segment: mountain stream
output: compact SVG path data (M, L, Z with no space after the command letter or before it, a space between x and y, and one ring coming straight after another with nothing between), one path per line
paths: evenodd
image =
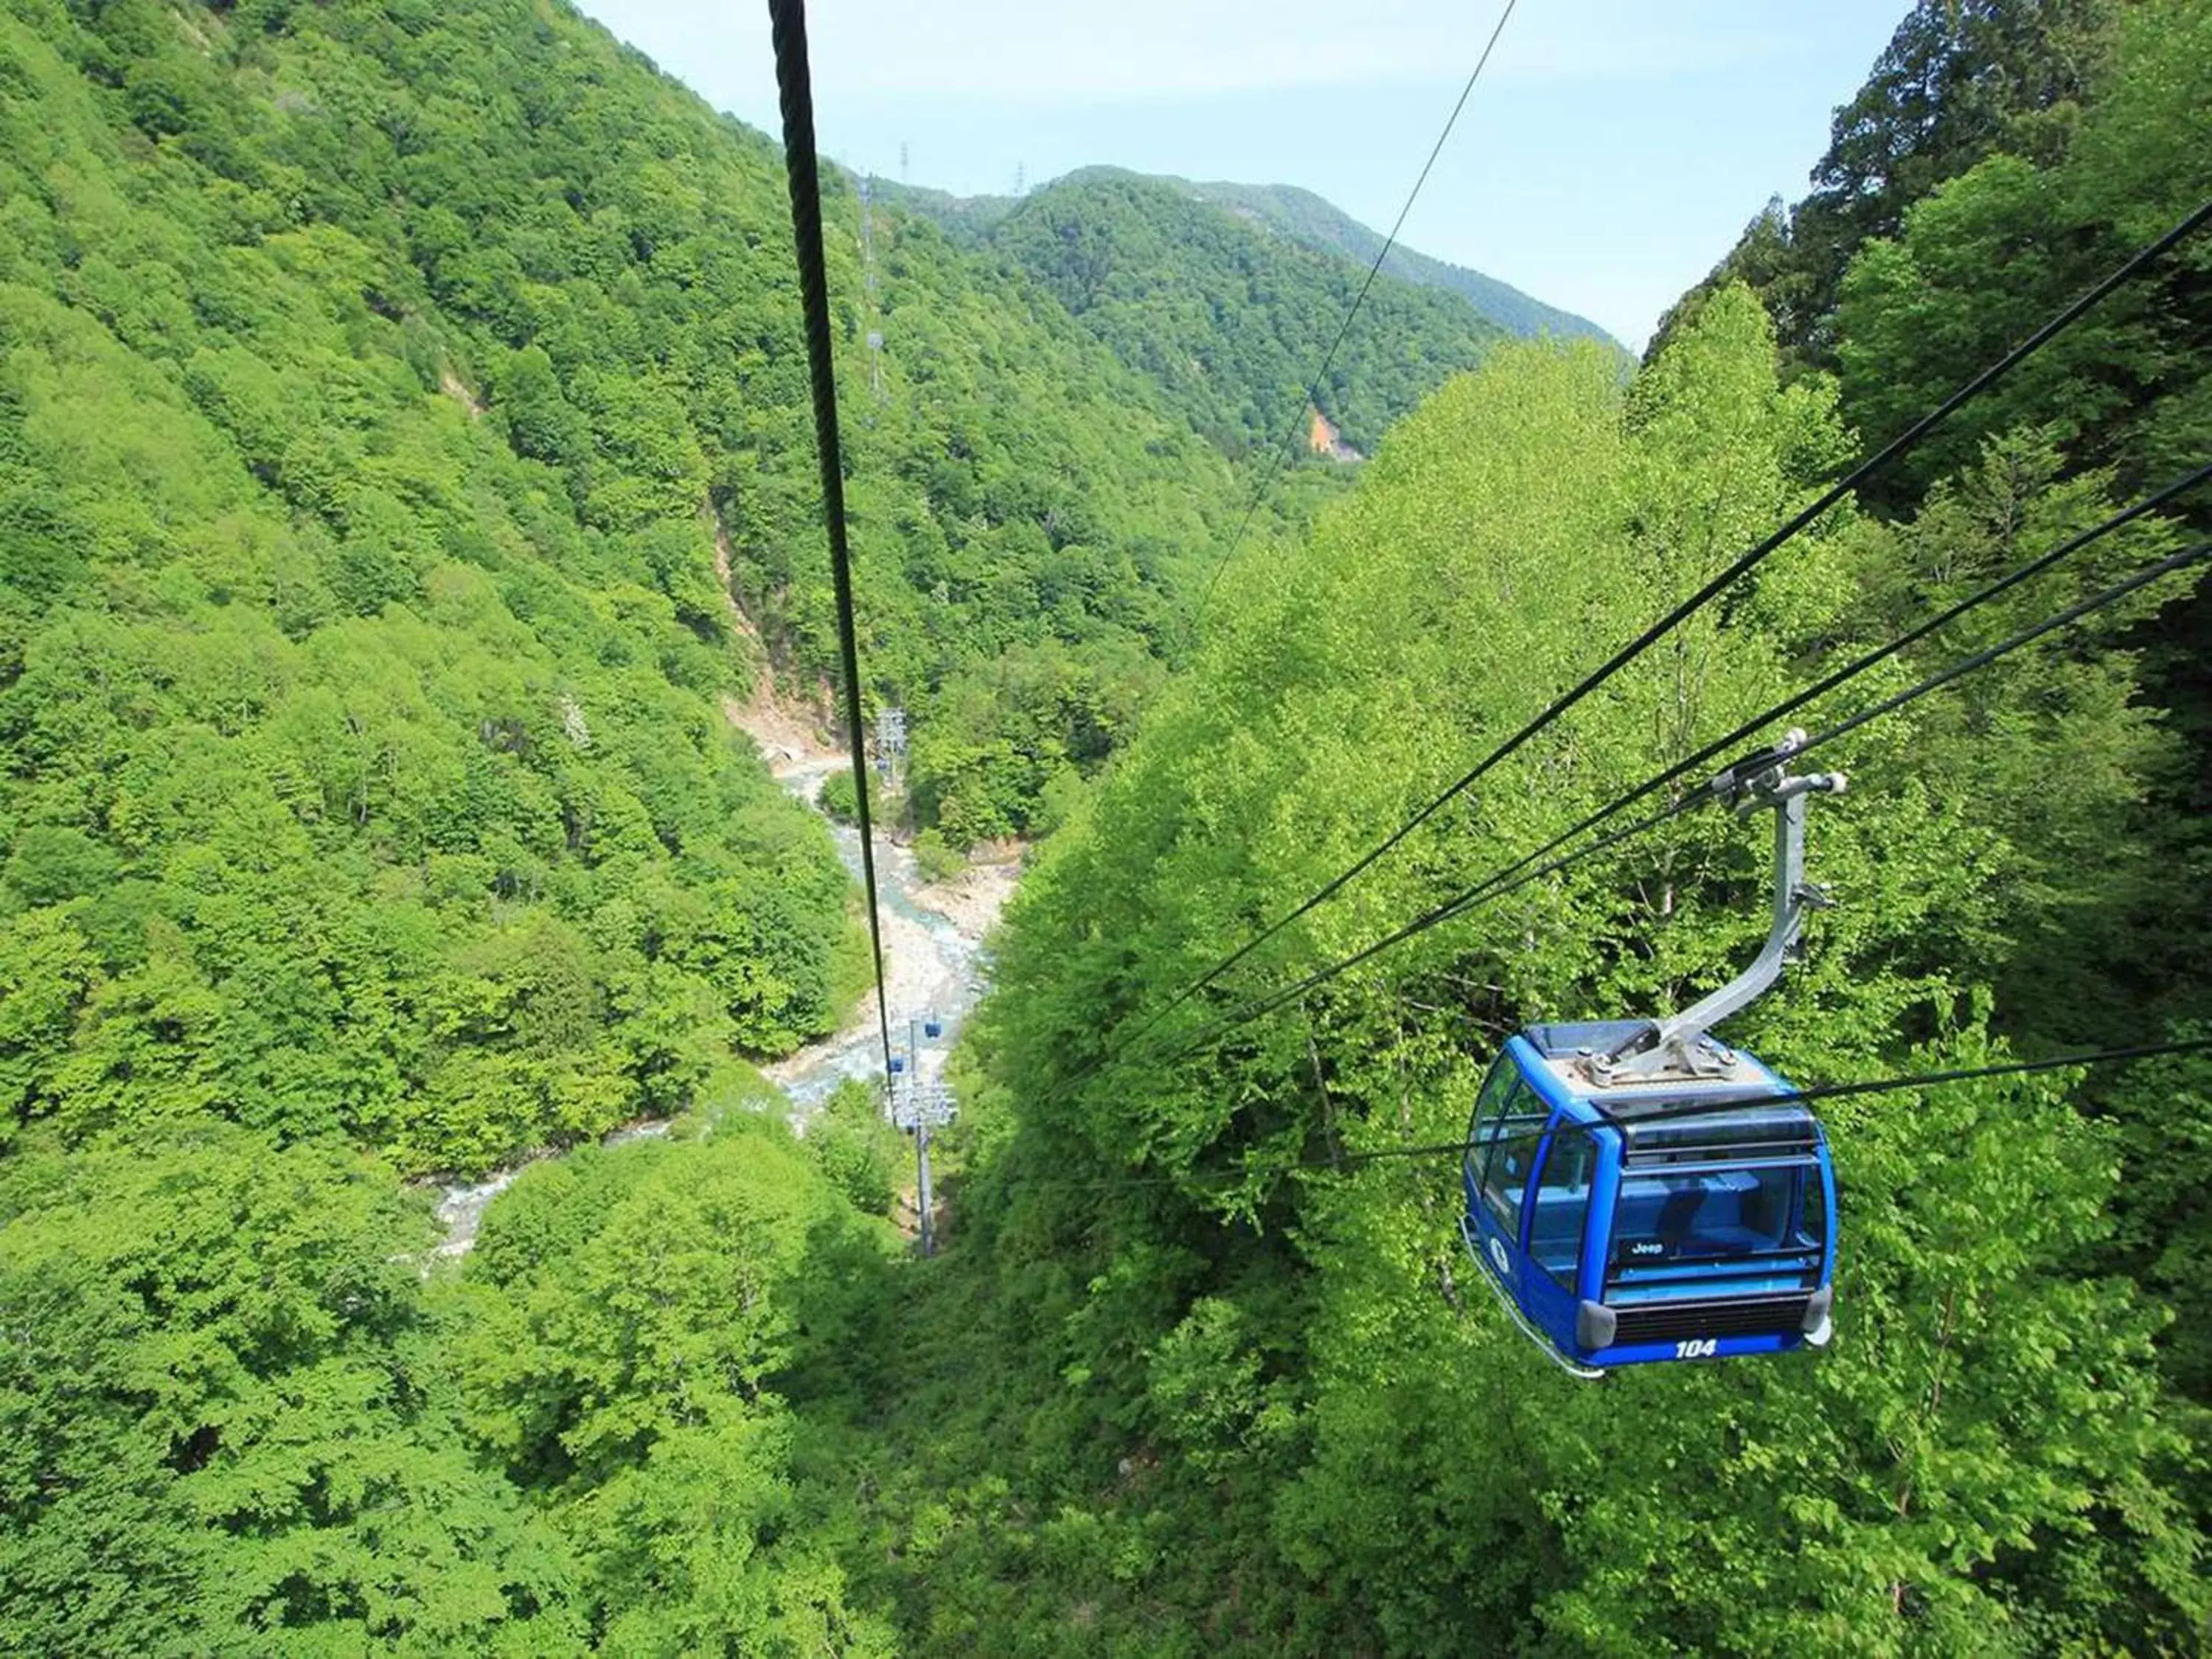
M874 840L884 957L884 980L894 1052L903 1055L917 1040L921 1047L915 1069L925 1079L935 1077L962 1022L979 1000L988 977L982 943L1015 883L1015 866L978 864L949 884L927 884L911 852L878 832ZM883 1065L875 1001L872 994L861 1000L842 1030L760 1069L791 1100L791 1120L799 1131L842 1080L877 1077ZM436 1214L446 1235L436 1253L457 1256L471 1249L488 1204L537 1158L531 1158L475 1182L443 1183ZM778 779L789 791L814 804L828 775L849 763L839 757L793 757L775 768ZM851 825L832 823L839 854L857 881L862 874L859 831ZM670 1121L648 1120L615 1129L602 1143L608 1146L667 1133ZM921 1023L933 1015L944 1024L939 1038L921 1037Z

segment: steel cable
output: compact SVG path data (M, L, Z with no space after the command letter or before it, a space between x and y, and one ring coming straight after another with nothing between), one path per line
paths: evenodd
M893 1066L872 834L851 567L845 510L827 277L823 241L818 167L811 104L804 0L768 0L779 87L795 247L802 303L845 693L848 737L856 788L858 825L885 1078L890 1079Z
M1135 1036L1139 1036L1280 932L1330 898L1389 854L1454 799L1593 693L1696 611L1726 591L1872 477L1914 448L1955 411L2009 374L2131 277L2212 220L2212 200L2209 200L2155 240L2148 243L1939 404L1859 464L1805 507L1685 599L1492 750L1381 842L1288 912L1183 987Z

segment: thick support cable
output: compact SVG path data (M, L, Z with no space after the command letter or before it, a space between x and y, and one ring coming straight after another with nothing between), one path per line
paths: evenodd
M1218 1037L1279 1008L1417 935L1705 805L1713 797L1701 791L1607 836L1530 869L1526 859L1448 899L1394 932L1279 990L1224 1015L1164 1058L1164 1063L1174 1064L1208 1046ZM1974 653L1811 737L1792 752L1793 760L1936 691L2163 578L2212 557L2212 541L2177 552L2026 629Z
M1870 478L1913 448L1958 410L2002 380L2151 263L2212 221L2212 200L2208 200L2156 240L2144 246L1924 416L1859 464L1834 485L1653 623L1493 750L1379 843L1297 906L1215 964L1175 996L1138 1035L1285 928L1328 899L1385 856L1454 799L1579 703L1696 611L1716 599Z
M885 1078L892 1076L892 1057L872 836L854 596L844 502L828 288L821 219L819 173L815 137L803 0L769 0L780 94L793 232L804 317L845 693L848 736L856 787L858 824Z

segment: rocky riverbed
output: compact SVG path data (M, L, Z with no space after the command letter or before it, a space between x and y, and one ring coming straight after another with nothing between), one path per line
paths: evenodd
M977 864L949 882L925 882L911 853L878 833L875 849L885 957L884 980L894 1043L902 1052L922 1021L933 1016L943 1024L943 1036L930 1042L921 1068L929 1074L985 989L989 966L982 946L1018 878L1017 862ZM875 1001L864 997L842 1030L761 1069L791 1100L793 1121L800 1127L843 1079L879 1076L882 1064ZM471 1249L485 1209L531 1160L476 1181L444 1185L437 1213L447 1234L438 1253L455 1256ZM763 745L781 782L809 802L817 799L824 779L849 764L844 758L798 744L780 732L781 742ZM858 880L861 866L859 831L850 826L832 825L841 856ZM608 1136L606 1144L667 1133L668 1123L648 1121L623 1127Z

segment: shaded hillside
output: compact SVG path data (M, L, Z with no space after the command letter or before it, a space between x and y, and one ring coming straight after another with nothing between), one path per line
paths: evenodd
M1308 378L1327 353L1367 274L1355 260L1311 249L1195 197L1178 183L1107 169L1085 169L1006 205L886 188L887 199L942 218L949 232L1036 279L1127 366L1150 379L1195 426L1232 457L1278 442L1304 398ZM1354 449L1370 452L1386 428L1451 374L1473 367L1506 332L1455 295L1384 278L1374 286L1316 394L1317 404Z
M452 37L428 45L368 9L304 11L297 35L267 20L124 4L82 27L58 6L0 12L0 163L9 225L0 257L0 972L9 1011L0 1040L6 1130L38 1122L74 1143L223 1119L284 1138L348 1134L410 1168L475 1168L731 1086L736 1053L777 1053L831 1027L864 971L846 947L845 878L828 844L720 721L715 698L752 668L726 634L703 516L709 463L682 410L681 373L607 376L557 324L543 331L571 361L569 402L522 308L557 303L452 204L494 220L502 152L465 138L377 56L434 52L498 72L489 10L447 15ZM620 77L614 54L571 24L574 45ZM641 302L605 322L639 333Z

